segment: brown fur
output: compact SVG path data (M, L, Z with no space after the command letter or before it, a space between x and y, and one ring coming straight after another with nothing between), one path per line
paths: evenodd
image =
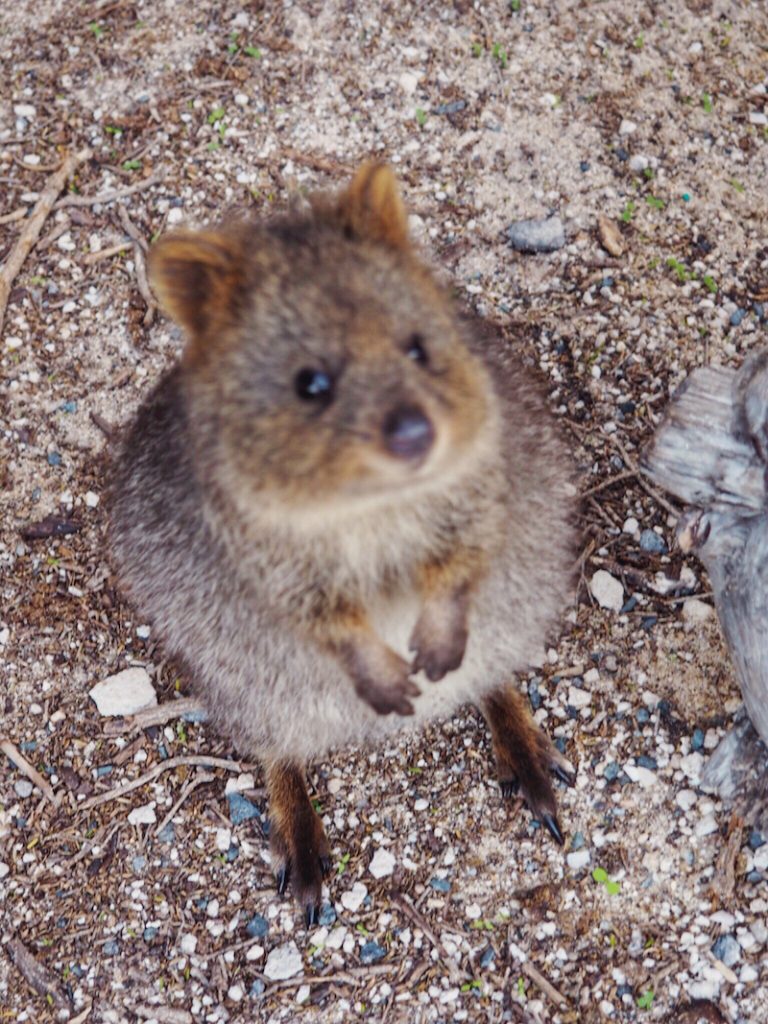
M115 470L111 545L121 580L171 652L183 658L218 724L242 747L281 768L270 771L279 859L294 863L302 835L314 850L320 842L306 816L297 764L345 742L374 742L403 726L450 713L462 700L496 701L491 719L498 754L506 730L511 747L501 762L515 772L533 805L554 809L554 800L538 797L549 756L520 701L500 705L494 695L539 652L570 591L573 542L570 464L542 398L502 338L459 316L408 241L406 215L390 169L368 163L340 196L313 199L311 212L259 224L244 222L163 237L151 251L150 270L159 298L189 336L184 355L150 395L126 434ZM395 452L389 427L405 410L430 427L425 450ZM331 389L321 401L302 392L300 380L325 374ZM318 878L306 869L299 889L319 894Z

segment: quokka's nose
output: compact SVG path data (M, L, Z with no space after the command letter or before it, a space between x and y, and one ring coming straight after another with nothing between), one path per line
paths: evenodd
M390 453L403 459L414 459L424 455L431 447L434 441L434 429L432 423L423 411L415 406L404 406L393 409L386 417L382 429L385 445Z

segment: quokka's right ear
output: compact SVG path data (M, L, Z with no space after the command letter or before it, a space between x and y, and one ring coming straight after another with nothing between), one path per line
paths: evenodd
M160 238L150 250L148 262L150 281L162 308L194 338L204 335L213 324L227 322L237 307L243 283L243 255L241 242L237 235L215 230L198 231L179 231Z

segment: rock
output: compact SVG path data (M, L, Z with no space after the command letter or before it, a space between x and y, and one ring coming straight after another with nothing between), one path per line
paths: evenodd
M630 159L628 165L631 170L636 173L643 173L648 168L649 164L648 158L640 154L634 154Z
M240 773L237 777L229 776L225 786L225 796L229 797L231 794L240 793L246 790L253 789L255 785L253 773Z
M678 806L685 812L689 811L696 805L698 798L695 792L689 789L683 789L676 794L675 800Z
M706 622L713 618L714 614L714 610L711 605L697 599L688 599L683 603L682 618L687 622L698 625Z
M128 821L131 825L152 824L156 823L156 815L154 807L151 803L150 804L135 808L128 814Z
M360 959L363 964L368 965L382 959L386 954L386 950L375 941L369 941L363 945L360 955Z
M294 977L303 971L303 963L301 955L295 943L291 942L270 951L264 969L264 975L271 980L284 980Z
M335 923L337 916L335 909L331 904L326 904L321 907L319 915L318 922L321 926L329 927Z
M395 858L389 850L382 848L378 848L369 865L369 871L376 879L392 875L396 861Z
M188 933L181 936L179 947L182 953L186 955L192 955L195 953L197 945L197 938L192 934Z
M579 709L589 706L592 702L592 694L587 690L582 689L576 686L570 686L568 692L567 703L573 707Z
M235 792L227 795L230 819L233 825L237 825L252 818L260 818L261 816L258 808L250 801L239 793Z
M566 859L569 868L573 871L577 871L583 869L590 863L591 857L590 849L582 848L581 849L568 853Z
M232 835L231 830L227 828L220 828L216 830L215 841L216 848L221 852L226 852L230 847Z
M694 830L695 835L700 838L710 835L717 832L717 822L714 814L708 814L701 818L696 824Z
M636 123L629 119L622 119L622 120L619 126L619 135L624 136L634 134L639 126Z
M649 768L637 765L627 764L624 767L624 771L631 781L637 783L643 788L650 788L658 783L657 775Z
M14 790L21 799L25 799L31 796L34 788L32 783L27 779L19 779L14 784Z
M640 548L648 553L663 554L667 553L668 549L664 539L655 531L651 529L646 529L641 532L640 539Z
M711 948L712 954L727 967L732 968L741 958L741 948L738 942L733 935L727 934L718 938Z
M624 588L620 581L603 569L594 572L589 584L592 595L600 607L619 612L623 604L624 598Z
M250 938L261 938L267 935L269 928L268 920L260 914L256 913L251 917L246 926L246 932Z
M343 893L341 897L341 904L348 910L353 913L359 910L368 893L367 887L361 882L356 882L351 889Z
M565 235L562 220L557 216L541 219L529 219L516 222L508 227L506 234L513 248L521 252L531 253L556 251L565 245Z
M127 669L109 677L97 684L89 691L89 695L94 701L100 714L104 716L118 716L131 715L146 708L157 706L157 697L146 669L136 667Z
M598 233L600 241L603 247L609 254L617 257L623 255L625 248L623 238L617 224L606 216L600 215L598 218Z
M446 879L434 877L428 883L432 889L438 892L446 893L450 891L451 883Z

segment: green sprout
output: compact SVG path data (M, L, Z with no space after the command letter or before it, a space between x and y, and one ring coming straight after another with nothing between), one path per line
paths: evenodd
M255 59L261 58L262 54L261 50L258 47L249 46L244 48L243 52L249 57Z
M648 989L640 996L636 998L636 1003L639 1009L650 1010L654 999L654 993L652 990Z
M712 98L710 94L704 91L701 98L701 103L704 110L707 114L712 113L713 109L713 103Z
M610 895L617 895L620 890L620 883L610 880L606 871L602 867L597 867L592 872L593 880L597 883L603 885L606 891Z
M495 43L492 48L492 57L498 62L502 69L506 69L508 62L508 56L506 50L502 47L500 43Z
M633 47L638 50L642 50L644 46L644 36L641 32L633 41Z
M348 863L350 859L350 853L348 852L343 854L337 866L337 874L340 875L346 871Z
M427 115L425 111L421 108L416 108L415 113L415 118L420 128L424 128L427 120Z
M669 257L666 262L667 266L675 272L680 282L683 283L691 279L692 275L690 271L679 261L673 257Z
M484 48L482 44L478 42L474 42L471 48L473 57L478 58L483 54Z
M91 32L96 40L98 41L104 36L105 30L102 25L95 21L93 21L88 24L88 27Z
M134 160L130 160L124 161L122 165L123 169L129 171L140 170L142 166L141 160L132 159Z
M632 219L636 210L636 204L630 200L626 204L621 214L621 220L625 223L629 223Z
M654 209L660 210L664 208L665 202L661 199L650 194L646 196L646 203Z

